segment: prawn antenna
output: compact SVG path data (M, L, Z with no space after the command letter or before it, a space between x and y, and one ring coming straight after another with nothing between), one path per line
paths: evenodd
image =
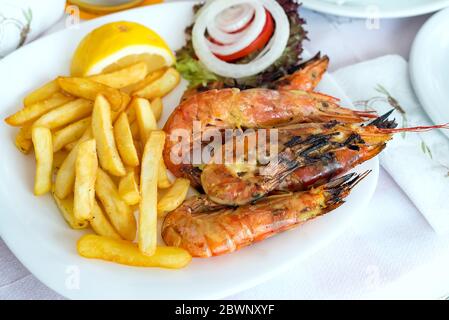
M449 123L445 123L445 124L436 125L428 126L420 126L412 127L400 128L382 129L383 132L392 134L402 132L424 132L436 129L449 129Z

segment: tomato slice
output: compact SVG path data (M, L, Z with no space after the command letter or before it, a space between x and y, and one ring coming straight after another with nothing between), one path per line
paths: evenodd
M235 53L228 55L220 55L216 54L217 57L222 60L227 62L231 62L244 57L248 55L257 50L264 48L269 41L274 31L274 22L272 17L270 13L266 10L266 21L261 33L253 42L243 49Z

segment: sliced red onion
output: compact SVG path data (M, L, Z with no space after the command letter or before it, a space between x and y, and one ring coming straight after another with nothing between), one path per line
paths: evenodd
M287 45L290 27L288 19L284 10L275 0L215 0L206 4L199 12L192 32L192 39L194 48L197 56L209 70L221 76L235 78L241 78L257 74L266 69L280 57ZM265 23L265 9L269 11L275 22L276 27L270 42L257 58L246 64L234 64L223 61L215 56L215 53L222 55L228 55L237 52L246 47L257 38L251 38L251 40L244 45L234 46L234 44L221 46L213 43L206 38L206 28L216 21L216 17L222 12L229 8L243 4L247 4L254 7L257 15L257 7L261 7L263 15L263 21L262 28ZM220 47L220 53L210 48L211 43L213 48ZM236 52L228 48L234 49L239 48ZM257 35L258 37L262 30L261 28ZM215 40L220 41L214 37Z
M208 45L212 52L219 55L224 55L222 56L233 54L240 51L250 45L259 36L262 31L266 21L266 14L263 5L259 2L251 0L247 0L245 1L253 7L255 11L254 18L250 25L240 32L232 34L224 32L215 27L216 17L208 23L207 30L210 36L215 40L224 45L216 44L208 40Z
M248 24L251 20L255 13L255 9L251 5L247 4L242 4L240 5L234 6L227 9L222 12L216 17L215 24L217 28L224 32L228 33L232 33L240 30Z

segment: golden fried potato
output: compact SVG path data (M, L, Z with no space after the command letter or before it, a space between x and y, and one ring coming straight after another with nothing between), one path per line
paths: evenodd
M171 183L168 177L167 170L167 169L164 162L162 158L161 159L159 164L158 177L158 188L163 189L169 188L171 185Z
M131 130L126 113L123 111L114 124L114 135L118 150L122 160L124 164L130 166L134 167L139 165L139 158L135 147Z
M99 168L97 172L97 177L95 187L96 196L102 204L105 211L116 231L120 234L122 238L132 241L136 238L136 222L132 210L122 199L119 194L115 183L107 173Z
M108 86L114 88L118 89L126 87L141 81L146 77L148 69L147 64L143 62L140 62L113 72L96 75L89 77L92 80Z
M58 198L63 199L67 197L71 193L72 193L75 180L75 176L76 170L75 168L78 149L79 144L83 142L92 138L92 131L90 126L83 135L78 141L73 149L69 153L62 164L60 168L57 172L55 182L55 193Z
M140 188L141 194L140 211L138 240L139 248L145 255L151 255L155 253L157 242L157 192L158 170L162 156L162 152L165 141L165 133L162 131L152 131L145 145L141 167Z
M5 119L6 123L12 126L23 126L31 123L41 116L50 111L64 104L69 102L75 98L70 97L58 92L48 98L25 107L14 114L10 116Z
M77 99L54 109L40 117L33 125L35 127L46 127L50 129L59 128L90 115L92 112L93 105L92 101L87 100L83 99Z
M33 145L31 137L31 132L32 126L25 126L21 128L20 129L16 136L15 140L15 144L16 146L22 153L27 154L29 153Z
M152 82L146 86L133 92L132 95L133 95L148 99L153 99L159 97L163 97L174 89L179 83L181 78L179 73L176 69L172 68L168 68L162 76L158 79Z
M140 130L139 125L137 121L133 121L135 122L130 123L130 129L134 140L136 141L140 141ZM138 148L138 144L135 143L136 150Z
M77 220L91 220L93 216L93 210L95 195L95 184L98 166L98 160L96 150L96 142L94 138L80 143L78 149L75 167L74 201L74 213Z
M110 105L103 95L99 95L95 101L92 117L92 129L93 135L97 142L97 150L101 167L113 175L118 176L122 176L126 174L126 171L116 146L111 119L111 112Z
M130 266L145 267L151 267L172 268L176 269L185 267L191 260L190 254L184 249L173 247L157 247L151 257L141 253L136 245L128 241L108 238L90 234L82 236L77 244L77 249L79 254L86 258L100 259Z
M54 152L53 157L53 169L56 170L54 169L58 170L61 166L67 156L68 156L69 152L64 150L59 150L61 151Z
M93 101L95 101L97 95L103 95L109 102L113 111L119 112L125 109L129 102L130 98L127 94L117 89L112 88L103 84L96 82L87 78L65 77L59 77L58 82L61 88L66 92L74 96L79 97Z
M158 217L164 217L166 213L170 212L174 210L180 206L185 199L190 185L190 181L186 179L182 178L177 178L171 187L159 201L157 206L158 210Z
M152 130L157 130L157 123L155 117L148 100L141 98L134 98L131 103L130 107L135 108L136 118L139 127L140 137L141 141L145 144Z
M32 129L32 139L34 147L36 160L36 171L34 189L34 195L40 195L45 194L51 190L51 184L53 161L53 157L52 140L51 131L47 128L40 127L36 127Z
M65 220L71 228L76 229L85 229L89 225L88 221L80 221L75 218L75 216L73 212L73 208L74 200L73 195L70 195L64 199L61 199L56 196L53 191L52 195L58 207L60 212Z
M162 68L149 73L144 79L136 83L121 89L125 92L129 94L145 87L159 78L165 73L166 69Z
M118 190L121 197L127 204L131 206L134 205L138 204L140 200L140 195L139 188L138 184L136 180L136 175L134 171L129 171L125 176L120 179Z
M24 107L28 107L40 101L47 99L55 93L59 91L61 89L60 88L56 80L52 80L41 87L28 94L24 99Z
M161 98L160 97L156 97L158 98L152 99L150 104L154 115L157 122L158 121L159 121L161 117L163 109L163 103Z
M62 148L70 143L75 142L83 135L86 130L91 124L91 116L86 118L82 119L71 124L53 133L53 147L54 153L62 149Z
M92 219L90 220L90 224L93 230L99 235L115 239L122 239L118 233L114 228L110 222L97 202L94 199L94 203L92 213Z

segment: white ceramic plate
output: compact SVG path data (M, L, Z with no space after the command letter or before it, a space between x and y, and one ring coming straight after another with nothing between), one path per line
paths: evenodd
M410 71L412 83L418 98L432 121L437 124L449 123L449 20L449 9L446 9L431 17L424 25L417 35L413 44L410 57ZM445 134L449 137L447 130L440 130Z
M35 197L32 193L34 169L33 155L26 157L16 150L13 139L16 129L0 124L0 137L1 159L0 166L0 234L9 247L26 267L46 285L68 298L177 299L222 298L255 285L292 266L334 239L356 215L361 215L374 191L378 176L378 159L373 159L356 169L360 172L369 169L374 171L358 185L342 207L301 227L282 234L233 254L210 259L196 259L184 270L147 269L124 266L97 260L88 260L77 256L75 245L82 232L70 229L61 217L50 196ZM83 23L79 29L68 29L35 42L10 55L0 63L1 118L17 110L25 93L58 75L68 74L71 55L81 38L91 30L107 22L123 20L135 21L151 27L167 40L171 48L177 48L184 44L184 27L191 22L191 3L174 3L136 9ZM165 99L164 122L171 110L176 106L185 86L184 84ZM321 85L323 91L344 98L330 77L326 77Z
M302 0L304 7L317 11L330 14L358 18L395 18L415 16L436 11L449 6L449 0Z

